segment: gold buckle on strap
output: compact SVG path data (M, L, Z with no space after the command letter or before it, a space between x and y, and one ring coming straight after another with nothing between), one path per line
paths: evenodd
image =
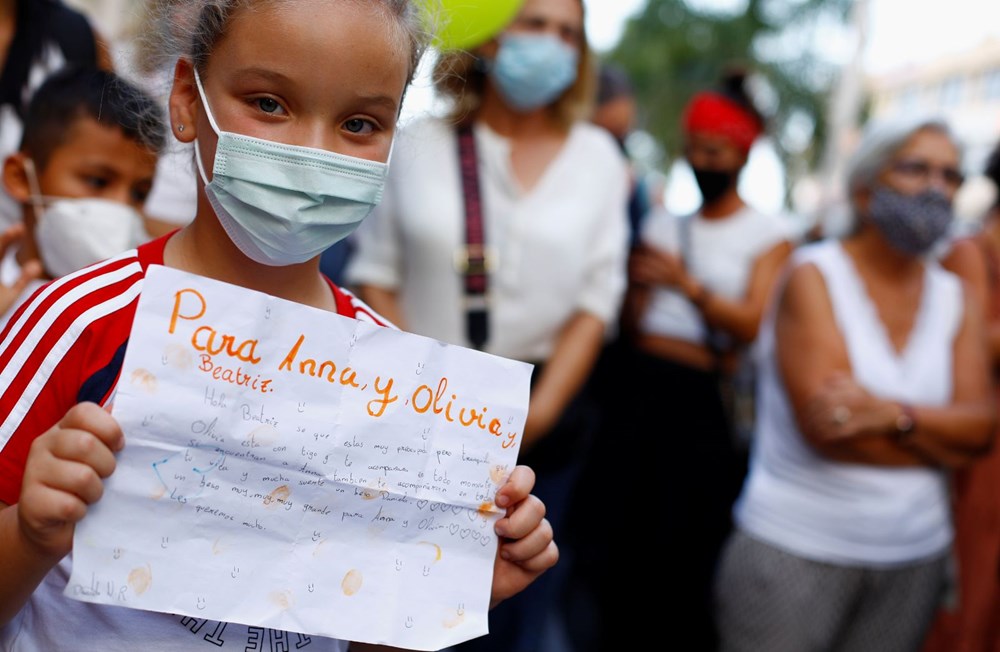
M454 254L454 267L460 273L466 275L484 275L496 269L498 255L495 248L480 244L467 244L456 248Z

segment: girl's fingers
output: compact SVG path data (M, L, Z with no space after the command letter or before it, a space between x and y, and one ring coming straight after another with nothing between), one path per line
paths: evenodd
M507 561L516 562L525 562L543 553L553 541L553 530L548 520L543 518L537 527L533 528L525 537L515 540L502 542L500 548L501 557Z
M534 495L530 495L509 510L507 516L496 523L495 530L499 536L509 539L520 539L527 536L540 526L544 519L546 508L543 502Z

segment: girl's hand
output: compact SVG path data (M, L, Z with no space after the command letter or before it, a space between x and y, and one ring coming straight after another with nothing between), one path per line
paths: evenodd
M523 590L544 572L557 563L559 554L551 526L545 518L545 506L540 499L530 494L535 482L535 472L524 465L516 467L505 484L497 491L496 506L507 508L507 514L496 523L495 530L500 540L494 567L490 608Z
M106 411L94 403L82 403L71 408L61 420L32 443L26 463L20 498L17 504L19 525L24 537L44 555L59 558L71 551L74 525L84 517L88 505L95 503L103 495L103 479L109 477L116 467L115 454L124 447L124 438L117 421Z

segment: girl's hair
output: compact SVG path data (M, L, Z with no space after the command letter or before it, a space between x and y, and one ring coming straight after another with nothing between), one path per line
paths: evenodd
M141 29L141 41L137 57L138 68L146 73L167 69L180 57L190 58L197 68L203 69L208 57L235 11L263 4L291 3L296 0L145 0L146 4ZM408 82L412 78L430 38L427 17L431 12L413 0L340 0L382 10L386 23L395 26L406 45L409 61Z
M486 72L482 58L473 51L456 51L441 54L433 71L433 82L438 91L452 102L450 118L459 123L472 119L481 107L486 83ZM595 58L589 47L585 29L582 28L576 81L550 106L551 114L558 124L567 128L578 120L588 118L593 108L597 76ZM585 11L584 2L580 0L581 11Z

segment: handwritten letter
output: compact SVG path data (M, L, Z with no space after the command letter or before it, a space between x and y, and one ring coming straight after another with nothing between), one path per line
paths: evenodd
M104 495L75 530L72 574L65 594L80 600L415 649L438 649L484 634L496 541L493 525L502 514L492 499L515 465L527 410L531 366L341 316L156 265L147 272L113 405L128 442Z

